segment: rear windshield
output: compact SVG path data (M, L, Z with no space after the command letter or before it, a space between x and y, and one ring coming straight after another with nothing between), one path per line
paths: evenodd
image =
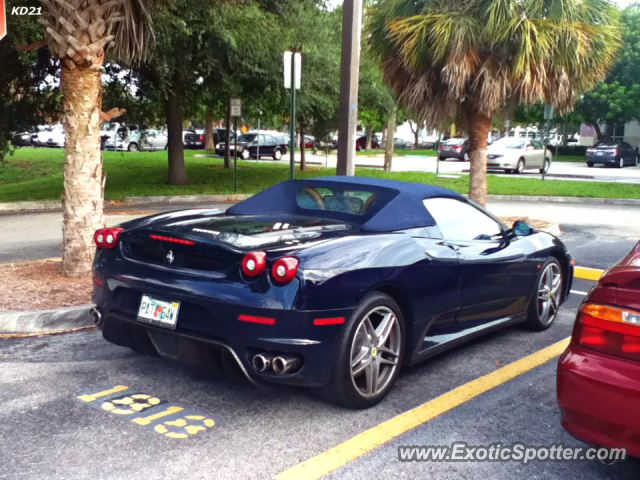
M447 145L461 145L467 140L460 138L451 138L444 143Z
M349 190L336 188L318 187L309 186L298 189L296 197L297 203L300 208L311 210L320 210L337 212L360 215L364 214L377 202L377 196L374 192L367 191Z
M594 147L597 148L612 148L617 147L618 144L615 142L597 142Z

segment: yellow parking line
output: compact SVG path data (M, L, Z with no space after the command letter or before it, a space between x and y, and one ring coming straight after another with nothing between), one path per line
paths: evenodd
M296 480L302 478L309 480L318 479L326 475L399 436L466 402L559 356L568 346L570 337L461 386L430 401L367 430L346 441L275 476L275 480Z
M599 280L604 272L605 270L582 267L575 267L574 274L577 278L596 281Z

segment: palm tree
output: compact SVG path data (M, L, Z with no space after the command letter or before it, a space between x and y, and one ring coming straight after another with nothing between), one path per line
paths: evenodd
M470 198L483 205L487 203L486 152L493 116L520 103L531 104L542 101L554 105L561 112L569 111L581 93L595 85L613 64L621 41L618 10L607 0L379 0L370 11L369 32L370 45L381 60L386 79L401 104L426 121L429 127L439 128L452 120L469 134L471 165Z
M109 51L123 63L130 63L142 58L150 42L151 36L151 23L142 0L41 0L44 6L42 22L46 31L45 42L61 64L61 88L64 98L64 118L66 138L66 158L64 172L63 210L64 214L63 275L73 276L90 272L95 248L93 244L93 232L104 224L103 208L104 188L104 178L100 145L100 126L103 118L108 118L102 111L102 88L101 77L103 64Z

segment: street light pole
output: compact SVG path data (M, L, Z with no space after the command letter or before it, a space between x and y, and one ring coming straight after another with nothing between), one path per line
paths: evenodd
M355 139L358 117L358 98L359 82L361 35L363 14L363 0L345 0L343 8L343 29L340 102L339 119L338 154L337 175L355 175Z

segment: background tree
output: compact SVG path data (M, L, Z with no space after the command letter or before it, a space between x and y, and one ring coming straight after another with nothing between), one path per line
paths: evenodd
M58 75L59 63L52 56L48 50L35 48L29 51L19 51L18 47L30 44L43 36L42 26L37 22L37 17L26 15L7 15L8 36L0 42L0 106L0 165L6 156L15 150L11 142L14 134L31 130L36 126L48 121L60 121L61 97L55 83L47 80ZM6 2L6 11L10 13L13 7L39 7L38 0L10 0Z
M130 63L143 57L149 45L151 26L145 7L141 0L46 0L44 4L42 20L46 32L44 40L54 56L60 59L61 68L60 85L64 100L64 118L66 139L65 184L63 199L64 222L63 233L63 274L70 276L90 273L94 254L93 233L104 224L103 209L104 183L100 142L100 126L102 117L102 91L101 74L106 55L110 51L124 63Z
M640 87L637 83L640 78L640 6L632 5L624 10L622 15L623 39L623 46L616 58L616 63L602 83L598 84L594 89L586 93L577 104L576 113L581 116L584 122L593 125L596 129L599 138L613 136L613 128L615 124L622 125L633 120L640 120ZM600 124L607 126L605 132L600 131Z
M606 0L557 0L541 1L495 0L380 0L374 8L370 23L371 43L381 59L386 78L400 103L424 119L429 128L441 128L450 116L469 135L471 164L470 197L482 205L487 203L486 151L493 118L505 105L521 103L532 104L541 101L555 105L560 112L570 111L580 94L602 79L613 64L620 43L619 12Z

